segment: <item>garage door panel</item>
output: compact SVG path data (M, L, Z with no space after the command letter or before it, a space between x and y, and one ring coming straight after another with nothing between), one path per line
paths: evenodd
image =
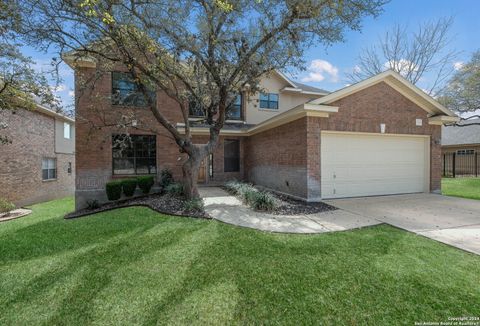
M322 191L322 198L333 198L391 194L419 192L425 191L428 176L427 155L428 144L425 137L410 137L386 135L356 134L322 133L321 165Z

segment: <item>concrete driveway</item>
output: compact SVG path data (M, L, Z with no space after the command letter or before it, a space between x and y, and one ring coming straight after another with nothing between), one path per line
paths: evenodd
M327 200L326 202L352 214L356 214L365 218L374 219L402 228L433 239L480 255L480 201L432 194L410 194L402 195Z

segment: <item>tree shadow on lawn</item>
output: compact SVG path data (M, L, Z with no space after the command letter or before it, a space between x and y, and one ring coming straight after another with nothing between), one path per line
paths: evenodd
M100 292L111 284L117 270L129 264L135 264L144 257L154 252L164 251L192 238L193 234L207 227L208 223L200 223L184 219L167 217L157 214L152 215L152 211L145 208L130 208L124 210L122 217L118 217L114 211L99 216L73 221L66 221L62 219L51 219L22 228L0 239L2 250L0 257L0 268L11 268L29 264L34 276L37 267L30 262L41 263L60 257L61 265L55 264L10 293L0 294L1 308L6 314L13 306L34 305L36 301L40 303L45 295L59 284L64 284L64 289L55 298L55 302L45 302L46 315L55 313L48 323L63 324L67 321L74 323L83 323L92 320L91 312L94 307L92 302ZM58 311L53 312L47 307L60 306ZM2 282L10 281L3 277Z
M453 265L466 254L460 251L385 225L347 232L308 236L270 234L254 231L246 232L223 225L218 225L219 237L192 262L187 276L165 297L151 309L146 324L169 324L210 323L217 320L247 324L261 323L306 324L325 323L330 324L343 323L360 324L405 323L417 321L442 320L458 315L471 315L480 309L480 287L474 283L480 266L472 255L469 266L453 266L445 261L453 258ZM419 258L434 266L428 269L412 266ZM214 308L215 304L227 306L224 316ZM462 276L455 274L460 270L467 273L469 267L472 271ZM430 250L435 250L446 257L440 257ZM212 297L212 288L215 295L222 297ZM196 302L191 298L202 298ZM219 288L229 289L221 292ZM211 316L214 311L218 316Z
M24 317L29 321L50 324L83 324L92 322L118 324L259 323L314 324L320 322L329 323L386 324L445 319L452 316L471 315L480 310L480 261L477 257L410 233L384 225L358 230L317 235L272 234L223 224L215 221L164 217L145 208L129 208L70 221L52 219L19 229L0 238L0 245L6 245L9 250L0 252L0 268L65 256L61 266L52 266L19 287L13 296L0 293L1 310L0 318L5 324L17 320L17 314L41 310L42 314ZM42 299L50 297L52 301L41 306ZM61 291L49 294L63 282Z

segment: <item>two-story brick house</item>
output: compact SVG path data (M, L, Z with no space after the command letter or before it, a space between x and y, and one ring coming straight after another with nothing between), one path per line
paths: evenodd
M12 143L0 144L0 197L13 202L18 206L26 205L72 195L74 194L75 169L75 120L67 116L60 114L38 104L36 110L0 110L0 122L4 122L8 127L2 130L2 135L10 139Z
M440 191L440 137L442 123L458 119L455 115L396 73L388 71L359 83L331 93L292 81L279 72L273 72L261 80L262 94L239 94L223 129L217 149L204 161L199 174L199 184L219 184L231 179L243 179L309 201L317 201L328 198L436 191ZM96 86L84 89L77 99L77 141L76 202L77 208L83 207L88 197L106 201L104 187L108 180L139 174L158 174L162 168L170 168L178 180L182 177L181 166L186 159L166 130L156 122L150 111L141 107L141 101L127 104L118 99L118 94L131 92L134 87L128 75L115 71L98 76L94 61L70 61L77 80L88 80L95 76ZM125 129L134 137L129 149L120 151L115 145L115 137L122 137L116 127L91 128L97 123L106 125L113 124L122 116L134 117L135 125ZM171 121L176 121L179 132L183 131L183 121L178 104L161 92L156 92L156 107ZM195 143L205 143L209 132L207 127L193 124L191 128ZM193 105L190 112L192 122L199 118ZM141 128L153 125L157 128Z

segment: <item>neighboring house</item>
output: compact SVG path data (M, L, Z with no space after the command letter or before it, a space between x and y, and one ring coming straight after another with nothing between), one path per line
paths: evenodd
M456 176L480 176L480 119L472 119L459 122L460 125L444 126L442 128L443 175L455 177Z
M459 119L453 113L394 72L388 71L332 93L293 82L280 73L274 72L261 81L265 92L248 97L244 94L239 97L225 127L222 131L218 147L204 162L199 175L199 184L219 184L231 179L242 179L311 202L329 198L440 191L441 171L441 124ZM83 80L96 79L95 87L77 93L77 136L76 208L84 207L88 199L106 200L105 183L112 179L141 174L158 175L162 168L171 168L176 179L182 179L181 166L186 158L164 128L158 124L147 109L125 104L110 95L135 88L125 73L114 72L97 77L94 62L77 60L68 62L76 70L75 77ZM113 122L121 116L135 116L135 128L129 128L133 143L128 150L120 150L114 144L119 132L115 127L92 128L92 122ZM182 116L177 104L161 92L156 92L157 108L171 121L177 122L178 131L183 131ZM195 143L206 143L209 129L199 123L191 128ZM151 122L158 127L153 130L140 130ZM198 118L193 104L191 112L192 121Z
M14 111L0 110L0 122L4 122L9 126L2 130L2 135L7 136L12 142L8 144L0 144L0 197L13 202L18 206L22 206L72 195L74 194L75 167L75 120L39 105L35 110L18 110Z
M469 155L480 152L480 119L474 119L460 122L463 126L442 126L442 153L455 153L458 155Z

